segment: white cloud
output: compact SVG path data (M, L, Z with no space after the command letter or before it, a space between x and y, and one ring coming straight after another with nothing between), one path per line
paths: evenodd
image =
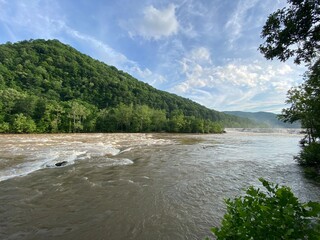
M129 30L130 35L134 36L137 35L144 37L146 39L155 39L157 40L163 37L168 37L177 33L179 29L179 23L176 17L175 12L176 7L172 3L166 8L160 10L151 5L145 8L143 12L143 19L135 19L128 22L127 27Z
M240 0L234 12L231 17L228 21L225 26L226 31L229 36L229 43L232 45L234 41L236 41L242 34L243 29L245 25L248 11L255 6L255 4L259 1L257 0Z
M212 108L220 110L254 110L254 108L264 106L274 110L276 104L279 111L284 103L287 91L294 85L297 78L299 78L299 73L292 68L288 63L277 63L256 61L248 63L242 60L231 60L226 64L222 66L216 66L212 64L209 50L205 48L198 48L192 50L180 61L181 67L185 80L172 88L171 91L195 100L200 103Z
M210 64L212 63L211 59L211 55L209 49L204 47L198 47L200 48L195 48L193 49L183 57L181 61L179 61L180 64L182 68L182 72L188 74L189 74L190 67L192 64L193 68L193 74L195 74L197 72L202 72L202 66L200 65L206 66L204 65Z
M107 64L117 66L117 67L122 66L128 64L132 65L136 64L134 62L129 60L126 56L116 51L106 44L101 41L98 40L93 37L80 33L77 31L65 25L64 30L67 34L73 38L86 42L86 44L90 44L91 48L93 48L95 57L107 63Z
M203 47L199 47L192 50L190 56L193 61L198 61L211 63L211 56L210 52L207 48Z

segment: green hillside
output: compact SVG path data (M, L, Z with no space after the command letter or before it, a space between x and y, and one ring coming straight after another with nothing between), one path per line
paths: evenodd
M234 115L240 117L247 118L258 123L267 125L266 126L266 127L273 128L300 128L301 126L302 125L298 122L292 123L285 123L282 121L278 119L278 115L273 113L267 112L251 112L231 111L226 111L225 113L232 115Z
M137 80L128 74L79 52L75 49L56 40L32 40L15 43L0 44L0 132L12 132L16 133L27 132L116 132L120 131L135 132L163 131L174 132L221 132L224 127L246 127L255 125L252 121L234 116L211 110L192 101L154 88L147 84Z

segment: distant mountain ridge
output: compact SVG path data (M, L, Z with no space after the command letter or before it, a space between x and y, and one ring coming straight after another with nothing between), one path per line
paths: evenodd
M251 112L233 111L224 111L224 113L244 118L247 118L260 124L264 124L267 126L265 127L274 128L300 128L301 124L298 122L292 124L288 123L285 123L278 119L278 115L273 113L267 112Z

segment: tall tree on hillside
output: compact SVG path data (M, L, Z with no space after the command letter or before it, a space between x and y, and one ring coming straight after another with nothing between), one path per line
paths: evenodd
M300 163L313 166L320 167L320 124L319 120L320 104L320 46L320 0L288 0L288 6L273 13L269 16L261 34L265 41L259 48L262 53L268 59L272 59L277 58L284 62L292 56L296 64L303 62L309 66L309 70L305 75L305 82L298 87L290 89L288 93L287 103L292 104L289 108L283 109L281 118L288 122L301 121L303 127L306 128L306 137L301 141L303 148L298 157Z

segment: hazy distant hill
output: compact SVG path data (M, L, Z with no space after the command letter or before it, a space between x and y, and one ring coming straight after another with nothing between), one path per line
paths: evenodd
M265 124L269 127L274 128L299 128L301 127L300 123L295 123L291 124L289 123L285 123L279 120L278 120L277 116L279 115L273 113L267 112L251 112L231 111L225 111L225 113L236 116L240 117L247 118L261 124Z

